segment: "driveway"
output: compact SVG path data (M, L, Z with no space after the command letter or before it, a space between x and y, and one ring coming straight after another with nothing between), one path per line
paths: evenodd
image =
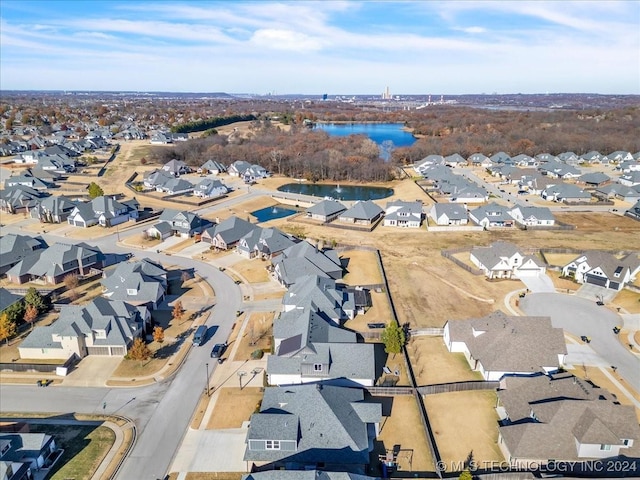
M603 306L598 306L594 299L586 299L574 296L552 293L535 293L520 299L520 307L527 315L536 316L550 316L554 327L560 327L578 337L584 335L592 338L592 342L588 345L604 360L606 365L618 367L617 371L636 391L640 391L640 360L621 343L613 332L613 327L621 325L622 321L621 317Z
M64 378L63 383L64 387L104 387L107 381L122 361L122 357L93 356L89 355L81 360L71 372Z
M592 284L584 283L574 294L582 298L588 299L594 302L601 297L603 302L608 303L612 301L619 292L611 289L606 288Z
M526 276L518 277L526 286L532 293L556 293L555 287L551 278L545 274L541 274L537 276Z
M245 441L248 428L242 428L218 430L194 430L190 427L174 460L170 470L177 472L245 472L248 464L242 460L246 446Z

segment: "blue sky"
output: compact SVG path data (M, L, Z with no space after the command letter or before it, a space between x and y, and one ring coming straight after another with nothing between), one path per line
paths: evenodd
M640 1L549 1L329 1L194 1L2 0L0 11L0 89L77 90L116 90L299 94L380 94L388 85L392 94L539 93L550 92L620 94L640 94Z

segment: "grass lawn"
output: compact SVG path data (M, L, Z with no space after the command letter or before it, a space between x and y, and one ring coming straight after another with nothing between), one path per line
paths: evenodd
M496 394L492 391L467 391L428 395L424 397L425 404L442 458L445 463L462 462L473 452L473 459L478 462L491 461L500 462L504 460L497 443L498 433L498 416L495 410Z
M345 323L345 327L352 330L361 332L372 331L368 326L369 323L388 323L392 318L390 305L387 298L386 293L371 291L372 305L366 312L365 314L357 314L353 320L349 320ZM382 329L375 329L378 330L382 331Z
M460 381L482 380L481 374L471 370L465 358L463 353L449 353L441 337L431 336L416 336L411 339L408 348L412 364L418 385L425 385L445 383Z
M259 349L266 351L270 351L273 328L273 323L275 312L252 312L250 317L247 322L237 351L233 360L249 360L252 352ZM254 345L250 345L253 336Z
M561 272L551 270L547 270L546 273L552 280L555 288L563 290L576 291L582 286L571 279L567 278L561 278Z
M90 479L115 441L115 433L107 427L82 425L53 425L30 423L30 432L45 433L53 435L59 448L65 449L63 455L52 469L48 480L64 480L72 478L76 480Z
M251 415L256 411L263 396L262 388L248 387L241 389L237 387L229 387L218 390L218 397L216 404L206 428L209 429L217 429L240 428L243 422L249 420Z
M245 278L250 283L263 283L269 281L269 272L266 270L267 262L257 259L247 259L233 265L233 269Z
M545 253L545 257L547 261L548 265L562 267L578 257L578 254L574 253L563 254L553 253Z
M348 261L346 269L348 273L344 276L343 280L346 284L354 286L359 285L365 285L378 284L383 282L381 273L378 267L377 256L376 252L365 250L345 250L340 256L343 262Z
M383 415L385 415L380 424L380 433L374 443L374 450L371 454L371 465L379 470L373 470L372 475L380 475L378 460L378 455L384 455L386 449L393 449L395 445L399 445L402 450L398 458L401 472L433 472L435 468L432 461L415 397L411 395L400 395L390 398L372 397L367 401L384 401L390 404L390 412L383 402ZM412 450L411 456L408 450Z
M616 295L612 302L613 306L624 308L628 313L635 314L640 313L640 293L630 291L632 290L623 289Z

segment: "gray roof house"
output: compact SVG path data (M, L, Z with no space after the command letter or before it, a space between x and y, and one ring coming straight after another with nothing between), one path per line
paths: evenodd
M156 185L156 190L164 192L170 195L177 195L186 193L194 191L194 185L186 179L172 177L172 178L166 181L160 185Z
M557 157L557 159L569 165L575 165L579 164L581 160L579 156L573 152L561 152Z
M15 294L0 286L0 314L5 310L23 299L22 295Z
M577 203L590 202L592 198L590 193L583 190L578 186L573 184L561 184L550 185L545 188L541 194L542 198L546 200L564 203Z
M509 215L513 217L519 225L530 226L551 226L555 224L555 218L549 207L537 207L531 206L517 205L510 210L509 211Z
M57 448L54 437L48 434L42 433L16 432L0 433L0 462L7 462L11 464L11 469L5 469L6 475L10 471L12 475L0 476L1 480L10 480L31 479L34 472L38 471L43 467L47 466L46 461L50 460L50 456ZM28 470L32 470L25 476L17 476L26 470L21 465L26 465Z
M272 260L273 270L273 275L279 283L287 287L293 284L300 278L307 275L316 275L337 280L342 278L344 271L341 261L335 250L329 249L325 250L321 250L313 246L309 242L303 241L284 250L281 254Z
M223 173L227 171L227 169L224 165L217 161L209 159L202 166L198 168L198 173L218 174Z
M194 195L201 198L215 198L220 197L228 193L229 190L226 185L219 180L209 178L205 178L198 183L194 188Z
M18 263L24 258L30 256L36 250L47 248L45 240L41 237L34 237L10 233L0 237L0 251L3 255L0 255L0 275L4 275L10 268Z
M167 287L167 271L159 264L146 258L139 261L119 263L112 271L103 273L102 286L104 290L102 294L106 299L124 301L135 306L144 306L152 310L156 308L166 295Z
M337 201L328 199L325 199L306 209L306 215L314 220L318 220L326 223L332 221L338 217L339 215L347 210L343 204Z
M492 202L469 211L469 218L478 225L479 225L487 229L494 228L512 227L514 224L514 218L509 213L509 207Z
M364 473L369 463L369 453L373 448L373 443L378 434L378 426L382 416L381 404L364 402L364 392L360 389L347 388L316 384L284 387L266 388L259 413L252 414L247 434L244 460L260 466L268 465L273 468L284 467L301 470L305 468L321 466L327 470L346 470Z
M625 214L631 218L638 220L640 220L640 200L638 200L635 204L626 211Z
M542 467L552 463L557 466L563 462L592 461L596 459L614 459L620 455L624 458L638 458L640 451L640 430L633 406L621 405L614 395L590 382L578 379L567 372L534 377L506 378L498 394L498 405L496 409L501 420L499 430L498 444L507 462L515 466L526 465L533 460Z
M581 175L580 171L576 168L572 166L562 162L556 161L549 161L539 166L538 170L543 174L551 178L558 178L567 179L576 178Z
M339 222L368 226L373 224L384 214L384 210L372 201L368 200L366 201L358 201L350 208L339 214L338 219Z
M640 260L637 253L632 253L622 258L618 258L610 253L602 251L588 251L583 254L578 256L562 268L563 275L572 277L579 283L586 283L603 287L619 291L628 283L633 282L640 271Z
M145 173L143 179L143 183L146 188L153 189L160 191L160 187L173 178L171 174L164 170L160 169L155 169L155 170Z
M63 281L64 276L70 273L87 274L93 269L100 268L105 257L98 248L83 243L73 244L56 243L45 249L38 249L21 260L5 272L11 282L20 284L31 281L49 284L57 284Z
M481 153L476 153L469 156L467 160L469 164L476 166L480 166L486 168L492 165L493 163L487 156Z
M239 160L234 162L229 166L228 171L229 175L234 176L239 176L237 177L243 176L246 170L252 167L250 163L243 161Z
M611 178L603 172L591 172L582 175L575 180L579 183L585 185L588 187L597 187L602 186L611 181Z
M291 286L282 301L283 313L296 309L300 310L308 307L328 320L340 325L343 321L354 318L356 311L354 292L338 284L332 279L315 275L300 277L297 282Z
M176 177L190 172L192 170L188 167L184 161L173 159L162 166L162 170L169 173L171 175Z
M445 157L444 160L445 165L452 167L456 167L460 166L465 165L467 164L467 160L463 159L465 158L460 155L461 154L455 153Z
M359 474L347 472L339 472L319 470L266 470L268 471L256 472L249 474L243 475L242 480L377 480L377 478Z
M591 151L587 153L582 155L581 158L585 163L602 163L603 159L607 157L596 151Z
M503 163L506 164L511 163L511 156L506 153L502 151L501 151L492 155L490 158L493 164L499 163Z
M204 231L212 225L211 221L201 217L194 213L187 211L182 211L171 209L165 209L159 217L158 222L147 230L150 237L163 239L168 236L175 235L185 238L191 237Z
M45 191L56 187L55 183L47 181L34 176L31 174L23 173L23 174L12 176L5 180L5 187L12 187L17 185L21 185L29 187L35 190Z
M7 213L14 214L21 210L26 211L30 208L36 205L39 200L48 196L48 193L36 190L30 187L22 185L16 185L14 186L5 188L4 190L0 190L0 210Z
M470 259L472 263L482 270L489 279L498 278L517 278L525 276L537 276L546 272L546 268L542 261L533 256L526 255L520 251L519 247L512 243L501 241L497 241L487 247L473 247L470 253Z
M630 161L634 159L632 154L630 152L626 151L615 151L608 155L607 156L610 161L619 163L625 161Z
M128 348L136 337L144 333L145 323L149 318L147 309L141 310L125 302L109 300L98 296L91 302L82 306L75 305L63 307L57 320L49 326L35 327L18 348L21 358L38 359L66 359L73 355L83 358L88 355L117 356L124 356Z
M633 172L639 174L638 185L630 186L622 185L621 183L609 184L595 189L598 193L603 195L607 198L616 198L625 202L634 203L640 200L640 172Z
M435 221L437 225L466 225L468 222L468 213L466 208L458 204L453 204L435 203L429 211L429 216Z
M88 202L84 203L78 203L68 216L67 221L70 225L86 228L98 224L104 227L110 227L118 225L138 217L139 202L134 198L130 200L121 202L110 196L101 196L95 198Z
M567 351L562 328L553 328L550 317L524 317L508 316L498 310L486 317L447 321L444 327L444 342L449 352L463 352L472 370L480 372L486 381L498 381L507 376L515 375L526 376L557 371L563 364Z
M225 250L233 247L246 235L250 232L259 227L245 220L232 216L213 226L204 230L202 237L202 241L211 244L217 248Z
M300 309L296 308L282 313L274 322L273 332L274 342L274 354L267 357L267 380L270 385L289 385L316 382L320 381L343 386L373 386L376 378L375 346L370 343L358 343L356 333L341 328L320 312L314 311L311 305Z
M240 254L249 258L259 257L265 259L273 258L280 254L281 252L297 243L297 239L286 234L275 228L263 228L257 226L239 240L236 247L236 251Z
M385 217L383 221L383 226L388 226L406 228L419 228L421 224L423 216L422 209L422 201L406 201L398 200L396 201L388 202L385 209Z
M66 223L69 216L78 203L63 195L58 196L49 196L38 201L29 211L31 217L45 223Z
M632 187L640 185L640 170L636 171L632 171L622 174L619 179L619 183L622 185Z

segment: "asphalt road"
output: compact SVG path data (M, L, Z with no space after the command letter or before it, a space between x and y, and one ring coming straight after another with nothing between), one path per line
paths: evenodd
M242 309L242 300L240 290L233 280L213 266L183 257L171 256L145 251L142 255L156 261L195 269L202 278L210 284L216 293L216 303L207 322L208 326L215 325L219 327L204 346L192 348L180 370L172 377L162 382L140 388L77 388L58 386L45 389L29 386L3 385L0 391L0 403L2 411L71 413L116 413L133 419L136 423L138 438L135 446L123 465L117 478L125 480L133 479L154 480L164 477L179 446L207 380L207 362L210 377L218 364L209 357L212 344L225 341L229 336L236 317L236 311ZM129 251L116 245L116 234L85 242L100 247L104 253L124 253ZM18 227L3 228L3 233L22 233ZM46 234L44 238L51 242L62 241L60 237ZM136 234L137 228L132 231L127 231L126 235ZM68 238L64 238L65 242L81 242Z
M617 371L636 391L640 391L640 360L624 346L613 332L613 327L621 325L622 321L620 316L603 306L598 306L594 300L554 293L533 293L520 300L520 307L527 315L536 316L550 316L554 327L561 327L566 331L579 337L583 335L591 337L590 347L610 365L617 367Z

